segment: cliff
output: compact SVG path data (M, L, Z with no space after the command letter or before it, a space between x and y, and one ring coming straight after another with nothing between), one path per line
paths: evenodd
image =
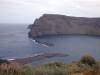
M41 18L35 20L34 25L33 23L30 29L29 36L32 37L36 37L46 35L54 35L69 34L80 34L95 35L100 35L100 18L94 18L78 17L66 16L62 15L50 14L44 14L44 15L40 17Z

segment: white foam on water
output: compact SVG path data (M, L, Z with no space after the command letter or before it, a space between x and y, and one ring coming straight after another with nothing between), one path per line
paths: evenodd
M35 41L37 40L30 39L36 44L40 44L37 42Z
M6 59L9 61L16 60L14 59Z
M45 44L40 44L45 47L49 47L49 46Z

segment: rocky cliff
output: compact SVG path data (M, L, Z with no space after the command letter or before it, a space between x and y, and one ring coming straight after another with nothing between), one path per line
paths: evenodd
M30 29L29 36L34 37L46 35L54 35L69 34L80 34L95 35L100 35L100 18L94 18L78 17L66 16L62 15L50 14L44 14L44 15L40 17L41 18L35 20L34 25L33 23Z

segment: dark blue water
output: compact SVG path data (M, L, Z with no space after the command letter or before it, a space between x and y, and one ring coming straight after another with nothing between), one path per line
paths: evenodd
M36 53L51 52L63 52L68 54L71 56L65 57L59 57L47 59L42 60L34 62L33 61L34 65L36 63L40 63L55 61L59 61L70 62L76 60L77 60L82 56L86 54L89 54L93 56L97 59L100 59L100 37L88 36L83 36L75 35L77 36L73 35L69 36L68 35L64 36L49 36L45 37L37 38L38 41L43 42L47 42L51 44L52 44L54 45L49 47L39 44L38 44L34 42L30 39L28 38L28 34L27 34L29 30L27 29L27 25L2 25L1 23L0 28L0 57L7 58L21 58L30 56Z

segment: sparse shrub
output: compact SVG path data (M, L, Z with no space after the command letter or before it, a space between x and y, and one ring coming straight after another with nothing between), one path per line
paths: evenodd
M96 61L92 56L88 55L86 55L82 57L80 61L82 64L86 64L87 65L92 66L97 63L96 62Z
M65 64L61 62L51 62L53 63L49 63L44 66L56 67L63 67Z
M68 69L65 65L65 64L57 62L53 63L51 63L38 67L34 68L33 71L33 75L70 75L68 71Z

